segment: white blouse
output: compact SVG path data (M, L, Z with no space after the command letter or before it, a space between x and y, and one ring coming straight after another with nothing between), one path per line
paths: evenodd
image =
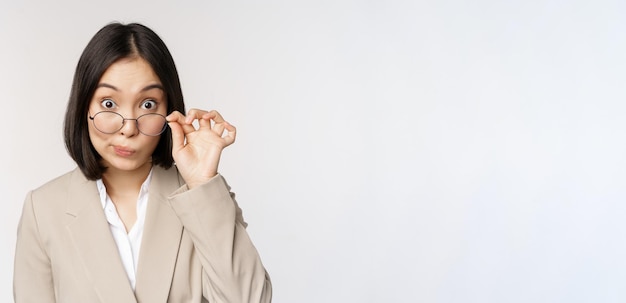
M135 290L137 265L141 244L148 201L148 190L152 174L152 169L141 187L137 202L137 216L136 221L128 233L124 225L117 212L115 205L107 194L105 185L101 179L96 181L101 201L111 232L116 243L124 267L133 290Z

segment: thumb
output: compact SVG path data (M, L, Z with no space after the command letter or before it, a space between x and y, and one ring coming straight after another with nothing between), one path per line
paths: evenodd
M175 122L169 122L168 124L171 130L172 136L172 152L175 152L182 149L184 146L185 135L181 126L179 123L174 121Z

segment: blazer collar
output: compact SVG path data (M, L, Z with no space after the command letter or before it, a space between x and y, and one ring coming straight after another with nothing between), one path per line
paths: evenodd
M95 181L87 180L78 168L72 172L66 212L71 218L67 228L75 248L101 302L163 302L167 300L183 229L178 218L167 202L167 197L184 183L179 176L175 167L167 170L155 165L149 191L149 197L143 236L138 264L136 286L134 294L129 283L102 207Z
M101 302L137 302L125 272L114 240L111 233L103 210L95 181L87 180L78 168L72 172L68 193L68 202L66 212L71 218L66 228L80 259L76 262L81 262L94 289Z
M154 166L153 174L149 189L149 197L140 254L138 264L135 294L139 302L165 302L168 297L181 240L183 229L182 224L168 202L168 196L177 190L184 183L178 174L175 166L167 170Z

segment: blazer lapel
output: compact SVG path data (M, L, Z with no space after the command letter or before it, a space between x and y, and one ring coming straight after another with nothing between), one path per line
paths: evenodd
M183 230L183 226L176 215L167 202L167 197L180 187L182 183L175 167L168 170L155 166L149 190L149 197L140 254L138 263L135 293L138 302L166 302L168 297L180 244Z
M109 229L108 223L104 214L95 182L87 180L80 170L76 169L73 173L68 198L66 213L71 217L67 229L80 259L86 271L91 283L101 302L137 302L122 264L117 247Z

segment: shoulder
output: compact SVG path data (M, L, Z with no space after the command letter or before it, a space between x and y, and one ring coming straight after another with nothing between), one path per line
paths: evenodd
M60 194L58 193L67 192L68 188L75 182L78 181L81 183L85 183L89 182L84 176L78 168L73 170L65 173L47 182L39 187L32 190L31 193L35 196L54 196Z
M41 208L45 209L56 208L65 204L71 195L78 190L84 190L85 188L89 188L90 184L97 190L95 187L95 182L85 178L80 169L77 168L53 179L29 192L26 198L26 202L30 202L34 208Z

